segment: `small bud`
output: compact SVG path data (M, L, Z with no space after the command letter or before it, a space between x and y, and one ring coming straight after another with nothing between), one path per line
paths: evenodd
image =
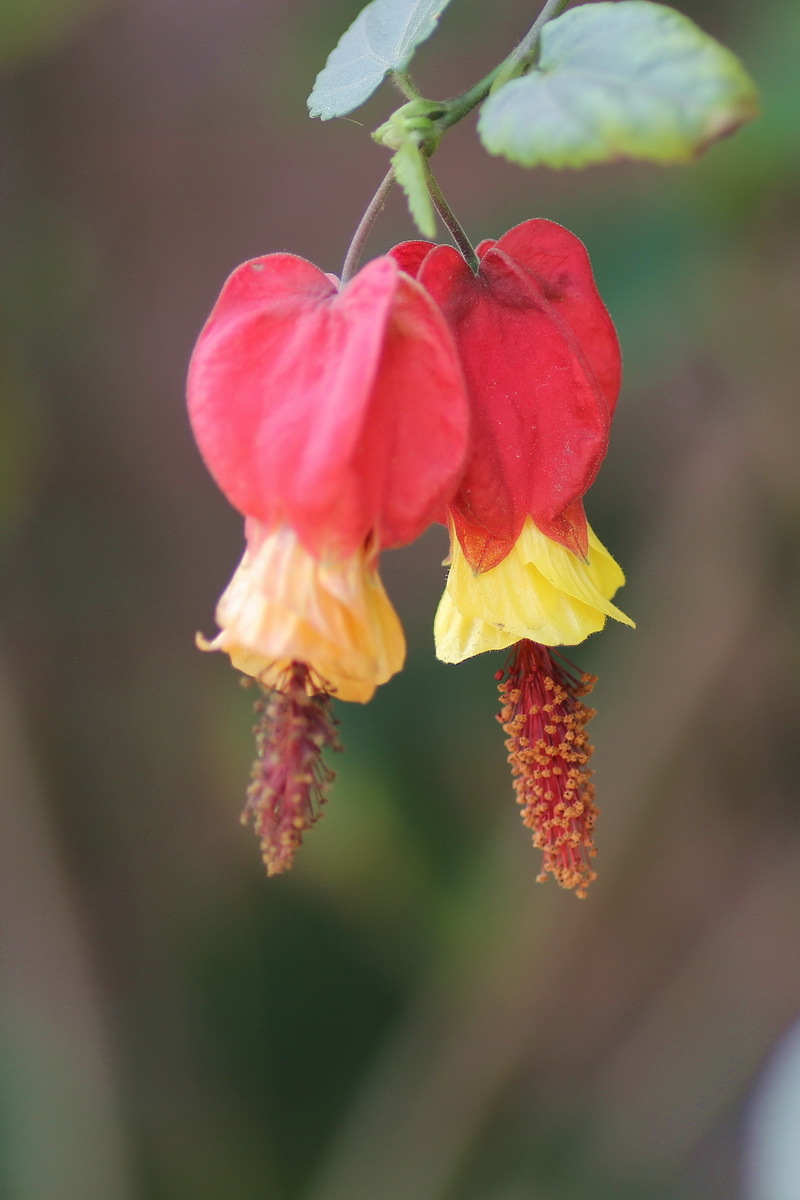
M442 135L436 123L444 116L446 111L440 103L423 99L415 99L397 109L372 135L374 140L396 151L401 149L410 139L430 156L435 150Z

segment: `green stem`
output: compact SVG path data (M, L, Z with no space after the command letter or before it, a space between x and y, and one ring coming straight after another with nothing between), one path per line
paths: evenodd
M572 0L545 0L542 9L527 34L504 61L471 88L441 105L442 114L436 113L433 123L437 135L427 148L423 146L427 186L433 202L457 246L473 271L477 273L479 260L465 232L447 203L430 169L427 157L433 151L442 133L464 118L485 99L498 79L511 79L536 60L542 28L551 19L565 9ZM390 169L374 196L359 225L348 250L342 270L341 285L346 284L356 271L366 240L395 180L394 170ZM392 80L408 101L423 99L407 72L391 71Z
M435 206L442 220L447 227L456 245L473 272L477 274L479 267L479 259L465 231L448 204L432 172L428 159L424 157L424 165L428 189Z
M446 114L439 124L440 128L444 131L460 121L488 96L491 87L503 64L500 64L470 89L445 103Z
M390 74L391 79L397 88L405 97L409 101L422 98L421 94L408 73L404 71L396 71L392 70Z
M511 78L527 66L535 62L538 54L541 34L544 25L566 8L570 0L547 0L542 9L528 33L502 64L500 70Z
M441 131L448 129L465 117L488 96L497 79L502 75L510 79L535 60L538 53L540 37L543 26L567 7L571 0L546 0L538 16L528 32L507 58L470 89L446 102L446 115L437 123Z
M372 199L360 222L348 249L342 270L341 285L345 285L355 273L367 239L373 225L384 205L389 192L395 181L394 169L390 168Z

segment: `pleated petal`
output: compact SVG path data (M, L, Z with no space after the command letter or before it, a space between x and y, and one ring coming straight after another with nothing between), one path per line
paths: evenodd
M377 687L403 668L405 643L400 623L371 560L363 549L345 560L321 562L306 551L293 531L285 526L268 533L251 523L246 552L217 608L217 621L222 631L211 641L197 640L202 649L226 651L235 667L269 687L280 689L293 662L307 665L315 686L344 700L367 702Z
M437 655L442 661L457 662L489 649L502 649L524 638L545 645L576 644L603 627L608 616L632 626L633 622L610 600L624 580L623 572L590 528L588 561L578 560L572 553L543 535L529 518L513 549L499 565L483 573L474 573L455 538L446 589L437 612L434 627Z

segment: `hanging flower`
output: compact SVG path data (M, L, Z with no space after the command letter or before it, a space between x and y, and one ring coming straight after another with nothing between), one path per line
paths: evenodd
M581 702L591 683L554 658L546 647L579 642L602 627L608 616L633 624L611 601L625 577L588 525L581 501L604 459L621 377L619 346L611 319L597 292L586 250L574 234L547 220L531 220L478 247L479 268L476 274L453 248L424 242L405 243L391 251L406 271L419 280L441 307L458 347L470 399L473 433L465 473L448 510L452 562L434 626L438 658L453 664L485 651L515 646L502 684L503 720L518 796L536 845L545 851L544 871L583 895L590 879L591 831L596 815L587 764L591 749L583 728L592 714Z
M607 449L611 417L618 397L621 375L619 347L611 319L597 291L586 249L572 233L549 221L537 219L520 224L496 241L485 241L478 247L479 269L475 275L454 248L423 242L405 243L391 251L406 272L418 279L440 306L453 333L464 370L472 414L471 444L462 481L448 508L452 550L447 587L436 620L437 654L454 663L485 650L507 647L524 638L548 645L575 644L602 627L607 616L631 623L610 601L625 576L588 526L581 499L595 477Z
M379 551L411 542L441 513L459 482L466 452L468 412L461 369L445 320L428 294L387 256L371 262L343 287L305 259L276 253L242 264L228 280L198 340L189 370L188 401L195 438L212 475L231 503L246 517L247 550L216 610L221 632L202 648L225 650L240 670L293 699L291 704L266 705L268 731L261 730L262 766L279 746L281 761L249 804L270 870L284 870L300 832L315 818L323 788L310 782L308 747L332 738L320 735L319 710L299 704L298 693L365 702L403 663L405 648L401 626L377 574Z

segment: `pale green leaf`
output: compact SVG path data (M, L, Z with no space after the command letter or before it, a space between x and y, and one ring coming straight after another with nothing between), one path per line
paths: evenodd
M422 235L432 240L436 235L436 223L435 212L427 185L424 156L418 145L412 140L407 140L400 147L391 159L397 180L405 192L412 218Z
M316 80L308 102L310 115L326 119L347 114L362 104L380 84L388 70L403 70L409 63L417 46L432 34L449 0L373 0L361 12L339 41Z
M503 86L485 102L479 120L479 133L487 150L526 166L577 167L624 157L665 163L690 161L712 143L758 113L758 91L738 59L681 13L649 0L620 0L576 7L543 27L539 60L535 69Z

